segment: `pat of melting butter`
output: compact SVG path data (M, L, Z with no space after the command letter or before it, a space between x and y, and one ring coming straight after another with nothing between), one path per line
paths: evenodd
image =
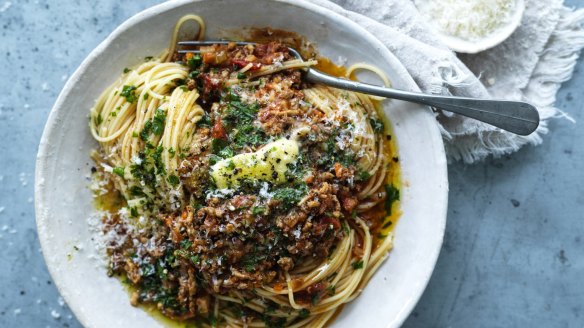
M278 184L282 183L286 181L285 173L287 169L287 165L296 161L299 151L299 146L297 141L286 139L279 139L275 141L267 144L255 152L241 154L219 161L211 167L211 175L219 189L232 188L238 186L243 179L269 181Z

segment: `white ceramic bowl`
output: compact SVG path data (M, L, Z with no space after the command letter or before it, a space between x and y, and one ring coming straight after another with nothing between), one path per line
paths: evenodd
M408 90L417 90L415 83L395 57L371 34L345 17L305 1L232 0L169 1L144 11L126 21L92 52L67 82L51 112L41 140L36 169L36 211L38 232L47 265L57 287L81 323L87 327L155 327L161 324L143 311L130 305L128 295L119 281L108 277L91 240L92 234L87 219L93 211L91 194L87 188L91 162L88 151L97 146L88 130L88 111L102 90L116 79L124 67L138 63L144 56L157 54L166 47L173 27L178 18L188 13L200 14L208 24L208 37L217 36L223 29L247 26L280 28L297 32L315 42L322 54L331 58L346 57L348 63L363 62L374 64L387 73L396 87ZM433 116L428 109L412 104L393 100L385 102L384 107L390 118L394 136L397 140L403 173L402 204L403 214L395 229L395 248L360 296L346 307L334 323L333 327L397 327L404 321L420 297L431 275L441 247L445 225L447 202L447 170L442 140Z

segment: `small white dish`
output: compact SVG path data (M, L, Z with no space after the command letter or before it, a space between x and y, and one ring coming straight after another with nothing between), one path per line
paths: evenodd
M268 26L297 32L315 42L322 55L335 59L341 56L349 63L362 62L374 64L387 73L395 87L412 91L418 90L414 81L397 59L370 33L345 17L303 0L289 0L275 1L211 0L193 1L183 0L163 3L135 15L120 26L87 57L65 85L50 114L39 147L36 171L35 199L38 233L45 259L56 286L81 323L86 327L160 327L161 323L141 309L130 306L128 294L118 279L109 278L92 241L94 235L86 219L94 212L88 178L92 163L88 152L97 146L89 131L88 124L89 109L102 91L118 77L125 67L131 66L167 47L174 24L183 14L196 13L206 20L208 28L207 37L215 37L227 29ZM395 229L395 248L358 298L346 306L332 327L398 327L407 317L422 294L434 268L442 243L446 218L448 186L446 160L441 136L434 117L428 108L395 100L389 100L382 103L391 120L391 126L398 145L402 170L401 209L403 214Z
M429 20L429 24L433 25L441 40L452 50L461 53L465 53L474 54L489 49L498 45L510 37L521 23L525 8L525 0L516 0L506 23L489 34L477 40L467 40L447 33L438 26L429 17L425 16ZM415 3L418 8L426 2L431 0L416 0Z

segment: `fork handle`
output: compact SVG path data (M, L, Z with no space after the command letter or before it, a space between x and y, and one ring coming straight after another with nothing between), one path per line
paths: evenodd
M322 83L333 87L382 97L402 100L426 105L475 119L519 135L528 135L537 129L539 122L539 114L535 107L525 102L481 99L449 96L433 95L406 91L353 81L332 76L312 68L308 68L305 79L315 83Z

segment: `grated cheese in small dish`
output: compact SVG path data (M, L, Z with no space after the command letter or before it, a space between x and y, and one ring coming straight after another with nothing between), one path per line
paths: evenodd
M492 47L500 43L510 36L520 23L525 5L523 0L413 0L416 6L424 18L428 19L437 30L445 43L453 50L466 53L475 53Z

